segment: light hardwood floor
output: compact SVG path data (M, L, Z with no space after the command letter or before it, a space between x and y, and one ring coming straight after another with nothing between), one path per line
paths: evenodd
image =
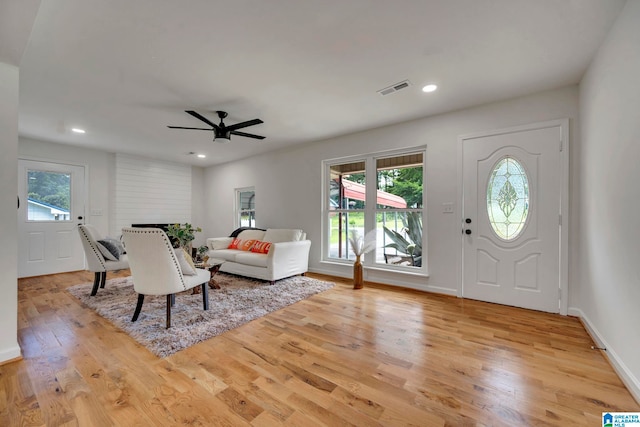
M70 285L92 281L92 273L78 272L19 280L19 339L24 359L0 366L0 426L163 426L186 425L217 426L320 426L454 426L601 425L602 411L640 411L639 407L601 353L590 348L593 343L578 319L438 295L369 284L355 292L347 281L315 275L309 276L338 282L336 287L161 360L64 291Z

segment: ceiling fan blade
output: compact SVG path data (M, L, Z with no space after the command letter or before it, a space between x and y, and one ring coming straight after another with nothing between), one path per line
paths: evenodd
M225 127L226 130L234 131L234 130L242 128L259 124L263 123L263 121L259 119L254 119L252 120L251 120L235 124L228 126Z
M168 128L175 129L184 129L197 130L201 130L212 131L215 129L209 128L199 128L187 127L171 126L167 126Z
M233 131L229 132L234 135L236 135L250 138L259 139L261 140L266 138L264 136L256 135L243 132Z
M185 112L202 121L208 124L214 128L219 129L219 126L216 124L207 119L207 118L192 110L185 110Z

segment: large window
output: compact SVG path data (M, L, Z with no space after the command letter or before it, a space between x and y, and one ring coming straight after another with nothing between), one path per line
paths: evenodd
M423 190L425 150L420 149L406 152L372 154L364 157L344 159L325 163L325 241L324 260L340 262L354 260L355 256L348 242L354 230L360 237L375 229L376 249L363 257L365 265L383 268L422 272L426 272L426 262L423 262L425 241L423 230L425 195Z
M256 227L255 206L255 189L252 187L246 188L236 189L236 227Z

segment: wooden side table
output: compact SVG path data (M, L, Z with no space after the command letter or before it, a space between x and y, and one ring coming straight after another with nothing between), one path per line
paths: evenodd
M197 263L194 265L198 268L208 269L210 273L210 279L208 284L211 289L220 289L220 287L214 279L214 276L217 274L222 264L226 261L222 259L209 258L206 263ZM200 288L195 286L193 293L200 293Z

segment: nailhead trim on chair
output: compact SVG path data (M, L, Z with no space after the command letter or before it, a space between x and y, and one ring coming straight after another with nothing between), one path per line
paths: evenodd
M85 229L79 225L78 227L83 236L89 244L91 248L94 252L96 255L98 260L102 266L105 272L107 271L106 266L102 260L103 258L102 254L99 252L98 248L94 245L92 241L86 233Z

